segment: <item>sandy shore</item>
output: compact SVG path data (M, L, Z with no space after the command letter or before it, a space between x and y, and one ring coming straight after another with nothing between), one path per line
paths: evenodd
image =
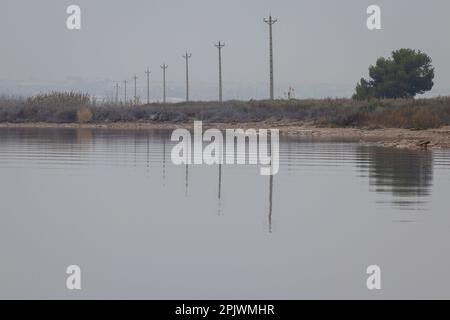
M381 146L394 148L421 149L450 149L450 126L442 127L437 129L417 130L390 128L369 129L359 128L338 128L318 127L311 124L292 122L256 122L254 123L215 123L203 124L203 128L217 128L221 129L232 128L279 129L282 135L293 136L304 136L326 138L336 138L356 139L362 142L369 142ZM192 128L194 123L171 123L149 122L133 122L131 123L89 124L79 124L75 123L63 124L39 123L0 123L0 128L74 128L97 129L128 129L137 130L160 129Z

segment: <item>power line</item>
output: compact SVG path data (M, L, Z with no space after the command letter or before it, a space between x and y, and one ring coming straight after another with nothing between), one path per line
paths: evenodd
M219 40L218 44L215 44L215 47L219 49L218 50L219 56L218 54L219 62L219 101L221 104L223 100L222 93L222 60L221 51L224 46L225 48L225 43L221 43Z
M182 55L186 62L186 102L190 101L189 100L189 60L192 56L192 54L190 53L188 54L187 50L185 54L186 55Z
M274 98L274 88L273 69L273 45L272 28L273 24L274 24L279 20L275 19L272 19L272 17L270 14L268 19L264 18L264 22L269 25L269 47L270 67L270 99L273 100Z
M166 70L168 67L168 65L164 64L160 66L162 68L163 72L163 102L165 105L166 101Z

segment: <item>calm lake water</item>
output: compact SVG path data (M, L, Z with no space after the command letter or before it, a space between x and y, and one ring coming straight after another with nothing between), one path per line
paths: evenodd
M145 131L70 129L0 129L0 298L57 298L68 299L91 298L206 299L246 298L259 299L347 298L377 299L384 298L450 298L450 153L383 149L350 141L327 141L308 138L282 138L280 146L280 173L272 178L260 175L258 166L174 166L170 159L170 131ZM369 291L366 287L366 268L374 263L382 269L382 291ZM82 268L82 291L66 290L66 267L73 264Z

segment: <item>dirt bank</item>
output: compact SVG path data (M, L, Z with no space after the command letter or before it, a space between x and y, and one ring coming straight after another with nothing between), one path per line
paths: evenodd
M390 128L378 128L374 129L362 128L341 128L319 127L307 123L287 122L252 122L250 123L204 123L203 128L217 128L221 129L232 128L279 129L282 135L293 136L305 136L327 138L342 138L357 139L363 142L367 142L374 143L380 146L395 148L422 149L450 149L450 125L436 129L417 130ZM37 123L0 123L0 128L67 128L116 129L129 129L136 130L159 129L192 128L194 123L131 122L116 122L118 123L100 124L77 124L73 123L65 124Z

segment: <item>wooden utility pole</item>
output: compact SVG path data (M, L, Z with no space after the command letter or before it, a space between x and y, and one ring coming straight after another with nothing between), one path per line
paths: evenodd
M124 80L124 104L127 104L127 85L128 81L126 80Z
M136 75L133 77L134 81L134 105L137 105L137 78L138 78Z
M273 65L273 45L272 26L279 20L275 19L272 19L272 18L271 14L267 20L265 17L264 22L269 25L269 53L270 63L269 61L270 67L269 65L270 73L270 99L273 100L274 98L274 86Z
M219 56L218 54L219 62L219 101L221 104L223 100L222 91L222 60L221 51L224 46L225 48L225 43L221 43L219 40L218 44L215 44L215 47L219 49L218 50Z
M145 72L147 76L147 104L150 104L150 77L151 71L150 73L149 68L147 68L146 72Z
M115 85L115 103L117 106L119 99L119 85L118 81Z
M191 54L186 51L187 52L183 55L181 56L185 59L186 65L186 102L190 101L189 100L189 60L192 56L192 54Z
M168 65L164 64L160 66L162 68L163 72L163 102L165 105L166 101L166 70L168 67Z

